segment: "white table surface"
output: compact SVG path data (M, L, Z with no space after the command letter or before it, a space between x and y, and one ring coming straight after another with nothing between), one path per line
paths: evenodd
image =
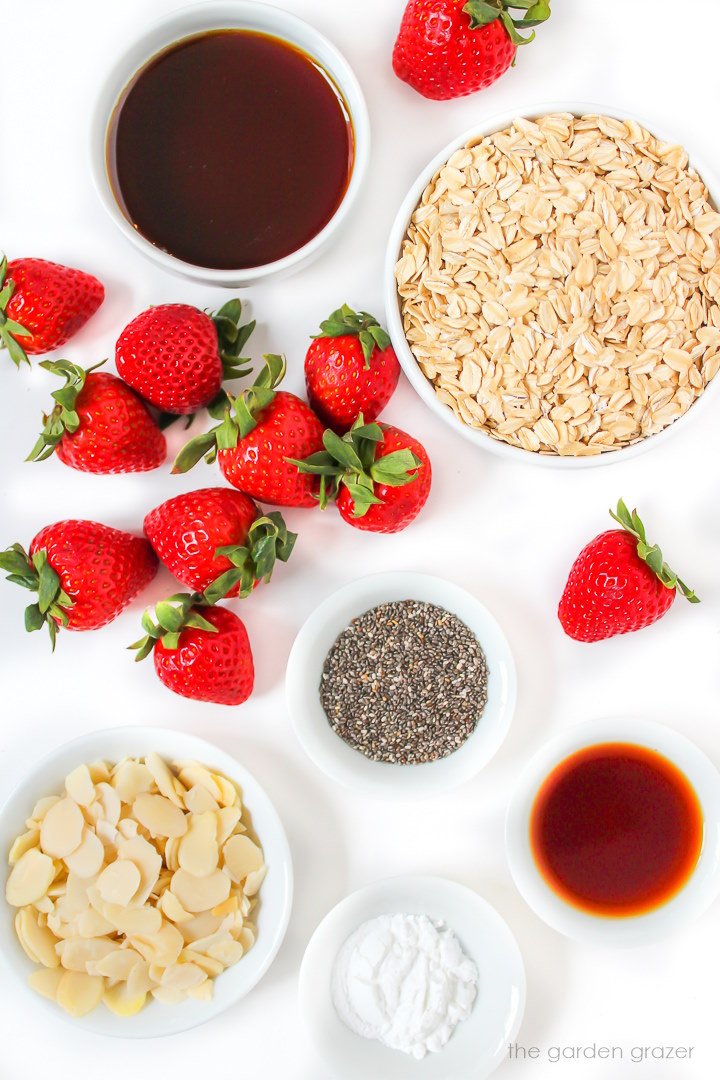
M503 852L503 814L521 763L544 739L561 728L599 715L629 713L665 722L688 734L720 764L717 718L720 501L715 466L717 421L711 410L676 439L628 463L572 474L509 465L467 445L428 412L403 381L384 416L420 437L433 460L434 482L429 502L416 524L398 536L374 536L350 530L334 512L288 511L287 520L301 534L291 563L242 607L257 661L257 691L239 711L185 701L161 687L150 663L135 666L123 646L135 639L143 605L173 590L167 571L113 625L92 634L62 634L53 658L45 636L23 634L21 590L2 584L0 795L46 750L93 727L150 722L203 735L237 756L265 785L285 822L295 858L296 900L287 938L271 970L246 1000L206 1027L155 1043L111 1042L84 1034L28 1004L4 968L0 977L0 1078L24 1080L49 1069L54 1080L76 1077L81 1060L110 1080L156 1076L166 1069L295 1080L330 1080L300 1027L296 994L298 968L306 942L323 915L348 892L379 877L407 872L444 874L476 888L504 915L516 935L528 966L528 1004L519 1042L542 1052L536 1061L505 1061L497 1077L646 1078L650 1080L707 1080L717 1074L717 958L720 953L719 907L663 945L618 953L570 943L539 922L514 890ZM552 19L499 83L474 97L447 103L427 102L394 78L389 61L403 0L284 0L285 6L316 25L345 53L364 87L374 130L370 175L351 220L328 254L293 278L252 288L243 294L258 325L251 352L286 351L289 389L301 390L304 350L320 319L343 301L382 314L381 270L386 234L401 197L423 164L455 134L491 113L555 99L599 100L654 119L720 171L718 124L720 6L715 1L555 0ZM396 568L438 572L474 590L499 618L515 653L519 679L518 707L510 735L494 761L476 780L445 796L415 805L388 805L345 794L305 758L290 730L283 699L283 670L295 632L318 601L359 574ZM0 242L10 258L30 254L84 267L104 280L108 299L64 354L83 364L111 354L119 329L147 305L178 300L217 307L225 295L164 274L132 250L103 212L91 186L86 136L95 90L118 48L177 0L125 0L111 5L85 0L5 0L2 19L2 141L0 177ZM146 511L176 492L220 482L219 472L202 464L186 477L170 477L168 467L140 476L97 478L69 470L58 461L21 465L35 438L53 380L38 368L18 374L5 358L0 365L1 427L0 545L29 540L42 525L67 516L88 517L137 531ZM644 514L650 535L705 602L694 608L680 600L660 624L636 635L586 647L565 638L554 613L570 564L584 542L608 526L607 510L621 495ZM621 1045L624 1061L548 1061L548 1047ZM695 1046L691 1060L633 1063L630 1049L636 1046Z

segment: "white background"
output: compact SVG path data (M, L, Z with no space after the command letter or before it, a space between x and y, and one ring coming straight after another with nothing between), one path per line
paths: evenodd
M512 887L503 852L503 816L508 795L523 761L555 730L598 715L628 713L665 722L688 734L720 765L718 726L718 540L717 421L711 409L680 435L637 460L572 475L506 464L465 444L429 413L403 381L384 416L424 442L435 469L432 494L419 520L403 534L381 538L349 529L333 511L289 511L286 519L301 534L292 562L242 606L257 661L257 691L240 710L196 704L172 695L156 680L151 662L135 666L123 647L135 639L142 606L174 589L166 573L113 625L92 634L62 634L53 658L46 637L22 632L22 590L2 584L2 694L0 793L6 793L46 750L90 728L152 722L205 736L237 756L265 785L286 824L296 864L296 902L287 938L270 972L246 1000L207 1027L155 1043L115 1042L89 1037L33 1007L3 968L0 978L0 1078L24 1080L48 1068L56 1080L76 1077L81 1061L108 1080L157 1076L165 1070L301 1080L329 1080L299 1025L296 978L305 943L324 914L348 892L379 877L411 871L444 874L476 888L504 915L517 937L527 964L529 1002L519 1040L525 1045L619 1044L627 1050L624 1062L504 1063L496 1074L506 1080L552 1077L710 1080L719 1057L718 1015L719 906L665 944L620 953L572 944L540 923ZM497 85L465 100L429 103L394 78L389 61L403 0L284 0L285 6L316 25L348 56L367 97L374 132L370 175L351 220L328 253L293 279L250 289L243 295L258 324L251 352L285 351L289 390L301 391L303 353L321 318L343 301L382 314L381 269L387 232L402 196L424 163L455 134L492 113L554 99L594 99L655 120L720 171L718 123L720 5L712 0L553 0L553 18ZM495 612L514 649L519 677L518 711L504 747L480 777L449 796L400 807L348 795L318 772L295 743L283 703L283 670L295 632L319 600L359 574L396 568L437 572L473 590ZM167 276L139 257L105 216L91 186L86 139L94 94L117 51L153 18L176 7L176 0L126 0L111 5L90 0L3 0L0 242L9 256L43 256L90 270L104 281L108 296L101 310L63 353L81 364L111 355L120 328L148 305L176 300L218 307L224 294ZM0 365L3 422L0 428L0 545L29 540L41 526L67 516L87 517L139 532L144 513L174 493L221 481L218 472L202 463L186 478L170 477L169 467L136 477L91 477L59 463L20 464L33 444L54 380L41 370L15 372L6 357ZM669 561L703 598L700 607L678 601L661 624L635 635L585 647L565 638L554 614L569 566L584 542L608 526L607 509L621 496L638 507ZM628 1052L633 1045L694 1045L692 1062L632 1064Z

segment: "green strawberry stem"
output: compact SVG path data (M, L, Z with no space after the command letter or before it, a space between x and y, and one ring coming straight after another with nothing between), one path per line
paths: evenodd
M0 569L7 572L7 580L38 594L37 602L30 605L25 609L25 630L31 632L39 629L47 624L53 652L55 648L58 625L67 626L69 621L68 609L72 607L72 600L63 589L59 576L49 563L46 550L36 551L31 558L21 545L17 543L0 553Z
M295 465L300 472L320 476L320 491L318 497L322 509L336 499L341 484L346 487L353 500L353 518L364 517L372 504L382 504L382 500L374 492L375 483L396 487L406 485L416 479L418 468L422 466L421 458L408 449L395 451L376 460L378 445L384 442L383 430L378 423L365 424L361 413L350 431L341 437L328 428L323 434L324 451L320 451L303 460L285 458L288 462Z
M194 609L213 606L226 594L217 590L217 582L213 582L203 593L179 593L171 596L155 605L155 623L147 609L141 620L146 635L127 648L137 652L135 662L145 659L152 651L157 640L161 640L164 646L170 650L178 647L180 633L187 628L195 628L215 633L218 629Z
M249 358L243 358L240 354L256 325L255 319L246 325L241 325L242 304L239 298L228 300L216 313L209 313L217 331L219 354L223 363L224 379L234 379L250 374L252 367L240 369L240 365L251 363Z
M280 512L274 511L255 520L248 531L246 545L227 545L216 549L215 556L225 556L233 565L232 569L227 570L214 581L214 589L222 592L223 597L236 585L240 583L239 598L250 596L256 582L262 580L269 583L277 559L287 563L298 535L289 531Z
M665 586L673 590L679 588L683 596L691 603L700 603L699 599L695 594L669 567L664 561L660 548L657 544L650 546L647 541L643 523L637 514L636 509L630 512L621 498L615 512L610 510L611 517L621 525L623 529L637 540L637 553L639 558L645 562Z
M320 325L320 333L312 336L316 338L348 336L354 336L358 338L362 348L366 370L370 365L370 358L376 346L382 351L391 344L390 338L374 316L367 312L356 312L345 304L340 308L336 310L324 321Z
M257 425L257 416L270 405L275 396L275 389L285 374L286 366L284 357L276 354L266 354L263 359L265 363L252 386L235 398L224 390L207 408L212 418L221 421L208 432L191 439L179 453L173 465L172 473L185 473L202 458L210 464L216 460L218 450L236 448L239 439L249 434Z
M30 364L29 358L16 338L31 336L31 332L21 325L7 316L6 309L14 290L14 283L12 279L6 279L7 267L7 258L3 255L0 265L0 349L7 348L10 357L19 370L21 363Z
M471 30L490 24L500 18L513 44L518 46L531 42L535 35L532 28L546 21L551 15L550 0L467 0L462 10L471 17ZM509 9L520 9L526 13L519 19L512 16ZM523 36L517 31L531 29L529 37Z
M66 432L71 433L77 431L80 423L75 407L77 398L84 386L87 375L107 362L103 360L88 368L84 369L66 360L42 361L39 366L52 373L65 378L65 385L51 395L56 404L50 414L43 414L44 428L37 442L25 460L30 461L41 461L50 457Z

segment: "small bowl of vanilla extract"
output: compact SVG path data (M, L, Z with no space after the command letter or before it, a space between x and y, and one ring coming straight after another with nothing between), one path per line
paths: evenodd
M91 131L91 160L95 183L104 207L120 230L137 248L166 269L209 284L239 287L299 269L323 250L346 219L366 173L369 154L369 118L360 85L340 52L310 25L280 9L248 0L197 4L165 16L128 49L109 74L99 96Z
M506 849L512 875L524 899L548 925L572 938L602 945L636 946L662 939L701 914L720 892L720 772L694 743L668 726L635 719L596 720L574 726L542 747L525 767L509 804L506 822Z

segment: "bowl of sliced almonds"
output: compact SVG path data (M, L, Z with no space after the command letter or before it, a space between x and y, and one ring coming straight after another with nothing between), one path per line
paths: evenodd
M411 384L432 411L468 440L511 461L543 464L568 469L624 460L665 441L707 410L720 386L720 185L711 168L654 123L638 119L635 113L587 103L560 102L497 116L458 136L429 163L409 190L390 232L385 263L386 322L398 358Z
M96 732L55 749L18 787L0 811L0 845L6 866L4 907L0 921L0 952L34 999L94 1033L126 1037L149 1037L177 1033L209 1020L247 994L267 970L280 947L289 920L293 887L291 854L283 827L269 798L251 774L227 754L203 740L179 732L133 727Z

